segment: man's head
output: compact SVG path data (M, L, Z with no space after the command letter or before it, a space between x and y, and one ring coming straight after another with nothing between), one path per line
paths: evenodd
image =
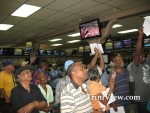
M18 78L20 82L29 81L29 83L32 79L32 71L35 69L31 66L23 66L19 68L15 71L15 74Z
M47 69L49 64L48 60L46 59L40 59L39 63L39 67L42 68Z
M145 63L146 61L145 55L141 50L140 57L140 63ZM134 51L132 55L134 58L136 55L136 53Z
M95 67L91 68L90 68L87 73L89 78L90 78L91 81L95 81L99 82L100 80L100 75L98 69Z
M113 58L114 65L115 63L116 68L123 68L124 66L124 61L121 55L119 55Z
M64 65L64 68L66 72L68 68L68 67L75 62L71 60L67 60Z
M57 68L57 64L55 63L53 64L52 65L53 69L56 70Z
M74 63L70 65L67 70L67 74L69 75L71 79L75 81L80 81L78 82L82 83L86 80L88 79L87 72L88 71L84 68L83 64L79 63Z
M47 79L44 73L40 72L36 75L36 80L41 84L46 85L47 83Z
M11 71L10 72L14 70L14 63L8 60L7 60L2 63L2 64L5 70Z

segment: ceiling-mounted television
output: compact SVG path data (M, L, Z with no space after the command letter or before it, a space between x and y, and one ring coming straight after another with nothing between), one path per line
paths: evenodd
M143 42L143 46L146 47L150 47L150 38L145 38Z
M31 51L33 48L32 41L28 41L28 43L27 41L25 46L27 51Z
M22 55L23 53L23 49L21 48L15 48L14 51L14 55Z
M130 39L123 39L123 48L131 48L132 46L132 40Z
M4 49L2 48L0 48L0 56L3 55L4 55Z
M113 48L113 42L111 41L109 41L105 43L105 50L112 50Z
M114 49L122 49L122 41L114 41Z
M99 19L95 19L93 20L79 24L79 28L80 32L81 40L89 39L97 37L101 37L101 32Z
M7 56L13 56L14 54L14 48L4 48L4 55Z

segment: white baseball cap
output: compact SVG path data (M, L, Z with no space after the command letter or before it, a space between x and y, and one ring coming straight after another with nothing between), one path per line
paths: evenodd
M21 66L24 66L28 64L28 60L26 63L26 61L22 61Z

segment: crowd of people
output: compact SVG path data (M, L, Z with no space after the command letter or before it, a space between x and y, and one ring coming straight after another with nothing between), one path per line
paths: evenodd
M131 104L133 104L137 107L136 113L150 113L147 109L148 102L150 98L150 55L146 58L144 54L141 51L142 48L143 30L142 26L139 30L139 34L138 39L135 50L133 53L133 61L129 64L127 68L124 67L124 61L122 56L118 55L113 58L113 68L110 69L108 74L105 66L103 57L101 52L94 47L95 55L90 63L86 67L81 63L70 60L67 60L64 64L64 72L60 71L56 63L52 64L52 69L50 72L48 71L49 61L46 59L40 59L39 63L39 67L36 71L32 64L33 63L27 64L28 62L22 63L21 67L15 70L15 78L11 73L14 69L14 63L8 60L3 62L4 69L0 72L0 94L1 96L0 101L1 103L0 112L5 113L50 113L54 110L54 105L58 105L61 113L110 113L111 106L113 110L120 113L118 108L121 107L123 108L125 113L130 113ZM132 95L133 96L138 96L141 97L137 100L126 98ZM18 82L16 84L15 80L16 78ZM115 98L120 97L122 98Z

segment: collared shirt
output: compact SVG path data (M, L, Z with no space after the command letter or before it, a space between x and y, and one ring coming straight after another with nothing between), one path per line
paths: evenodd
M66 87L63 90L61 94L60 101L60 106L61 104L60 110L61 108L61 113L91 113L93 111L92 106L92 105L89 95L88 95L86 86L83 82L82 86L86 93L83 92L81 87L73 81L71 79L71 83L68 83Z
M11 91L11 95L10 99L12 103L12 105L15 111L15 113L20 109L28 104L33 102L35 101L39 101L39 102L43 101L47 101L46 100L42 94L39 88L36 86L32 84L30 84L30 92L28 92L20 83ZM39 110L35 108L32 112L33 113L39 113Z
M62 72L61 71L57 69L57 70L52 69L50 72L50 76L53 77L53 78L58 76L59 73L62 77ZM52 88L56 88L56 85L59 79L60 78L58 78L54 79L52 82L51 80L51 84Z
M58 80L56 87L55 94L55 104L59 104L60 102L60 96L62 91L67 84L70 83L70 79L68 75L66 75L66 76Z
M5 92L8 97L10 98L11 91L15 86L15 80L12 74L11 73L9 74L7 73L3 70L4 71L0 72L0 89L4 89Z
M46 87L47 91L46 91L42 88L40 84L38 86L41 91L41 92L46 100L47 100L47 104L49 107L49 103L54 101L53 95L53 91L50 85L46 85ZM40 111L40 113L46 113L44 111ZM46 112L49 113L51 112Z

